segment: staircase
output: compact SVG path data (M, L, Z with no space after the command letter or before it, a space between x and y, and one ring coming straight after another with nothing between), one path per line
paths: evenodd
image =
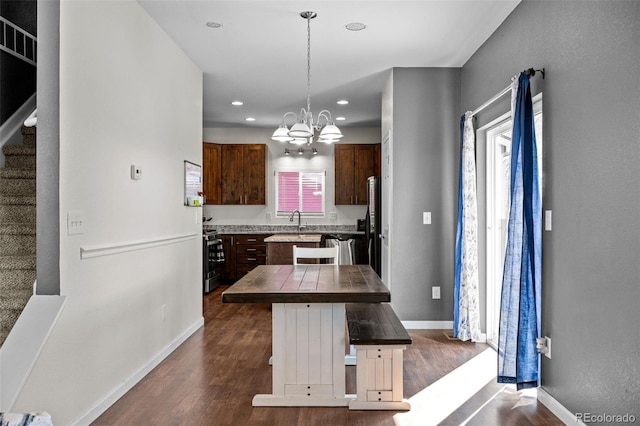
M36 275L36 127L22 127L23 145L4 146L5 167L0 169L0 347L2 345L33 293L33 286Z

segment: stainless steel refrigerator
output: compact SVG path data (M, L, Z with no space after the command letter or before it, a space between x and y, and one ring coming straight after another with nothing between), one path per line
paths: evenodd
M381 178L377 176L368 177L367 184L367 212L365 226L365 232L367 239L367 244L369 256L369 263L378 275L381 276L381 257L382 243L381 236L382 232L381 225Z

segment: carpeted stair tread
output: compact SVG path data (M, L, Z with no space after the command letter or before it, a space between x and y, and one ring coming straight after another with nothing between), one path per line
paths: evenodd
M0 270L8 270L13 269L22 270L27 269L27 270L36 268L36 256L33 254L24 254L20 255L0 255Z
M6 146L3 146L3 152L5 156L10 155L32 156L36 156L36 148L32 146L18 145L10 145Z
M31 290L36 279L36 270L34 269L27 270L9 269L0 269L0 294L5 292L7 290L23 290L27 289Z
M19 304L23 303L29 299L33 293L33 289L31 286L30 288L18 289L9 289L4 291L0 296L0 307L7 309L15 309L19 307ZM14 299L19 301L19 303L14 304L10 301Z
M6 169L2 168L0 171L0 195L10 195L33 196L36 194L36 174L35 170L25 170L16 168L12 169Z
M22 126L21 133L22 131L23 138L23 142L22 140L23 145L30 146L35 146L36 142L36 127L32 127Z
M7 195L0 195L0 205L31 205L36 206L36 196Z
M5 158L5 168L10 169L15 169L34 170L36 167L36 150L35 146L15 145L5 146L2 148Z
M36 277L36 149L36 128L29 128L22 126L23 145L3 146L1 151L5 156L4 168L0 168L0 347L2 345L33 293L33 288Z
M36 255L36 234L0 234L0 256L11 255Z
M0 223L29 223L35 226L36 218L36 212L35 205L29 204L4 204L0 203Z
M22 223L4 223L0 225L0 235L36 235L36 230L34 226L30 224Z
M36 179L36 170L11 169L0 169L0 179Z

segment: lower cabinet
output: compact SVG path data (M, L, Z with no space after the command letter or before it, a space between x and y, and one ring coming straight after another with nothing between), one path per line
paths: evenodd
M223 281L226 283L234 282L242 277L257 266L266 264L266 243L264 243L265 235L255 234L236 234L234 235L222 235L223 247L225 255L225 262L224 271L222 275Z
M266 264L266 244L264 241L265 235L246 235L236 235L236 264L237 278L240 278L257 266Z
M296 245L299 247L320 247L320 243L304 242L269 242L267 245L267 264L272 265L289 265L293 264L293 246ZM302 263L318 263L309 260Z

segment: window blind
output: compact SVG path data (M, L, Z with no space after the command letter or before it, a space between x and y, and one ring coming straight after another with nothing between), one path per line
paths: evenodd
M324 215L324 199L325 189L324 172L304 172L293 171L289 172L276 172L277 214L282 215L288 214L295 210L299 210L302 214L309 215Z

